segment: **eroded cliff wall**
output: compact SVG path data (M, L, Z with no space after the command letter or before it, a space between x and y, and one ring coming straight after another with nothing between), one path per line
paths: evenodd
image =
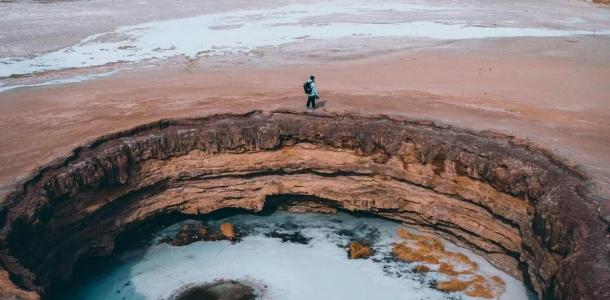
M104 137L75 151L73 155L37 172L22 187L2 202L0 241L2 266L20 287L42 293L51 285L69 278L76 260L82 255L107 255L113 251L115 238L122 232L158 215L173 212L202 215L227 206L260 211L267 196L281 194L311 195L332 201L339 207L354 211L367 211L438 233L485 256L498 267L529 282L541 296L569 299L606 299L610 297L610 263L606 223L598 217L594 205L579 192L584 178L545 152L515 143L512 139L499 135L474 133L424 122L404 122L381 116L303 114L287 112L254 112L244 115L221 115L198 119L162 121Z

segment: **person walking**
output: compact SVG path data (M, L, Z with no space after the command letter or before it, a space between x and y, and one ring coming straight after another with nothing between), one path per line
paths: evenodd
M318 92L316 87L315 84L315 76L311 75L307 82L304 85L304 90L308 97L306 107L306 109L315 109L315 100L320 98L319 97Z

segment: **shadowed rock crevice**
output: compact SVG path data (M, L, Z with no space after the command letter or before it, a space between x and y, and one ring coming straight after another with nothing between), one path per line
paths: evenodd
M243 115L221 115L198 119L166 120L103 137L88 145L75 150L73 155L39 171L2 202L1 265L20 287L42 293L52 285L68 280L79 257L104 256L113 253L116 238L124 231L163 214L207 214L227 207L261 212L267 199L276 195L298 195L324 201L326 205L355 212L368 212L437 233L484 256L493 264L518 278L524 277L543 298L577 298L602 299L610 296L610 259L608 255L607 223L598 216L595 205L578 192L586 180L583 176L543 150L517 144L503 135L474 133L424 122L404 122L381 116L306 114L284 112L253 112Z

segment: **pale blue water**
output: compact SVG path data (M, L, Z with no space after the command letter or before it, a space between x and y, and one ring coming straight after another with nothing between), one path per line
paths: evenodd
M269 216L239 215L205 223L212 229L223 222L230 222L245 236L240 243L232 243L228 241L196 242L186 246L178 247L154 242L142 249L133 250L116 257L105 270L73 287L68 293L62 295L60 299L166 299L175 291L186 284L209 282L220 279L236 279L250 282L257 290L261 299L469 299L457 293L446 294L430 287L434 280L443 279L442 275L433 272L423 275L412 271L412 265L392 259L391 252L392 245L400 240L395 233L400 224L378 218L358 217L343 213L331 215L319 214L295 214L283 212L277 212ZM471 252L448 243L446 247L452 251L462 252L478 263L483 274L500 276L507 282L506 291L500 299L524 299L531 296L522 283L499 271ZM344 247L352 240L365 240L370 242L376 251L374 256L366 260L349 260ZM155 234L154 240L166 235L173 236L178 230L181 224L176 224ZM281 236L302 237L296 242L282 242ZM193 224L199 221L187 220Z

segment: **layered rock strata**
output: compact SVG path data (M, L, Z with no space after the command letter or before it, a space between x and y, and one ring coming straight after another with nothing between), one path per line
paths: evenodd
M119 234L159 215L168 213L205 214L223 208L232 207L258 211L262 209L268 196L287 194L314 196L345 210L369 212L437 233L483 255L500 268L530 283L542 298L579 299L610 299L610 267L608 223L599 217L595 205L580 192L585 178L546 152L526 146L502 135L474 133L424 122L399 121L383 116L334 115L281 112L264 113L259 111L241 115L220 115L197 119L165 120L103 137L88 145L75 150L71 156L42 169L1 202L0 263L20 288L44 294L45 290L70 278L74 264L82 256L110 255Z

